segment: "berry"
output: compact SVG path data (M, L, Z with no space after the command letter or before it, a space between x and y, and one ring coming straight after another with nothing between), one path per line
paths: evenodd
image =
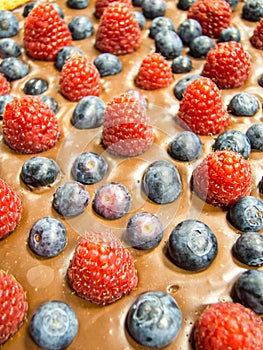
M246 135L250 141L251 147L251 148L259 151L263 151L263 123L257 123L252 125L247 129L246 134Z
M20 55L21 53L21 49L17 42L13 39L9 38L4 38L0 40L0 56L1 58L16 57Z
M144 103L142 103L140 99L130 93L126 93L116 96L107 104L104 118L102 135L103 143L109 152L117 156L130 157L138 156L143 153L152 145L154 137L153 135L153 131Z
M239 199L230 207L229 214L229 218L232 225L237 229L243 232L255 231L259 231L263 229L263 202L257 198L252 196L246 195Z
M240 1L241 0L226 0L230 5L232 11L234 11L235 10L237 6Z
M43 349L53 349L60 350L64 349L72 342L76 335L78 330L78 320L76 315L73 309L69 305L64 302L56 300L51 300L40 305L34 312L30 320L29 327L29 333L36 344Z
M40 3L31 10L25 20L24 27L24 46L27 54L34 59L50 61L55 61L58 53L60 49L67 45L71 45L72 39L70 32L60 15L51 3L46 2Z
M177 336L181 328L182 322L182 313L177 303L172 296L166 293L157 291L149 291L151 292L146 292L140 295L131 306L127 315L127 328L132 337L140 344L148 348L157 348L159 349L165 347L173 341Z
M105 104L99 97L95 96L86 96L79 101L74 109L72 117L71 122L76 128L81 129L91 129L96 128L102 125L104 119L105 111Z
M122 71L122 64L118 57L115 55L108 53L103 53L99 55L98 55L93 62L99 72L101 78L102 77L108 76L112 75L116 75Z
M163 237L164 233L164 228L161 222L157 216L148 212L140 212L130 217L130 218L127 224L125 235L125 239L126 243L133 247L137 249L146 250L152 249L156 247L161 241Z
M0 211L0 240L1 240L14 231L16 227L20 221L22 216L22 204L20 196L18 192L17 192L10 186L4 181L0 178L0 200L1 204Z
M5 76L0 73L0 96L2 96L8 94L10 92L11 88L10 84L5 77Z
M213 145L213 150L216 151L231 150L235 152L239 152L246 160L249 156L251 151L251 145L249 140L247 136L242 132L238 130L227 130L219 135L215 140L214 144Z
M202 222L197 220L185 220L178 224L172 231L169 237L168 251L173 263L177 266L183 269L193 271L201 271L207 269L212 263L217 255L218 249L217 238L208 226Z
M95 16L100 19L106 7L108 7L109 4L117 0L95 0ZM121 0L121 2L127 6L129 8L133 7L132 6L132 4L131 0Z
M99 96L101 89L100 80L100 76L98 71L94 64L85 56L80 55L76 55L69 58L64 65L61 72L61 76L59 81L59 85L60 91L68 100L75 102L79 101L86 96Z
M213 40L209 37L205 35L200 35L192 40L189 46L190 49L189 54L194 57L197 58L205 58L208 53L214 46L215 45Z
M67 272L69 283L79 296L94 303L106 305L114 302L128 294L136 288L138 280L133 257L127 248L124 247L119 240L112 232L88 232L80 242L76 248Z
M228 28L224 28L220 33L219 38L219 42L224 42L233 41L240 42L241 38L240 30L238 28L234 27L226 27Z
M9 147L16 151L23 153L38 153L49 149L55 146L60 136L60 127L57 118L53 112L40 98L32 96L25 96L23 97L14 99L14 100L7 104L3 117L3 134L5 141Z
M119 183L115 182L110 182L112 183L107 183L101 186L97 191L94 198L93 203L93 208L97 214L101 216L106 219L111 220L117 219L123 217L129 211L131 204L131 196L127 188L123 185Z
M241 15L242 18L249 21L256 22L260 21L263 16L263 1L261 0L247 0L243 5Z
M231 41L229 42L222 42L215 45L208 53L206 58L206 62L203 67L202 75L207 77L213 80L217 84L220 89L235 88L242 86L248 78L251 70L251 66L250 57L247 51L243 47L241 43Z
M182 100L184 93L187 87L190 83L196 79L202 78L202 76L198 74L190 74L183 77L175 84L174 89L173 91L175 96L178 100Z
M210 152L206 157L193 171L193 189L198 196L209 204L216 206L223 206L227 207L230 206L241 198L250 194L251 190L252 176L252 172L250 164L241 154L229 150Z
M80 15L71 19L68 25L71 35L73 40L83 40L83 39L91 37L94 31L93 25L91 21L87 16Z
M47 105L55 114L57 113L59 108L58 104L54 98L50 96L45 95L41 95L43 96L40 96L40 98L43 102L47 104Z
M257 98L253 95L249 93L245 92L240 92L233 96L230 101L228 105L228 111L232 114L236 116L254 116L257 111L259 106Z
M247 232L240 235L236 241L233 247L233 253L234 257L238 259L242 263L252 267L258 267L263 265L263 235L257 232Z
M56 68L61 71L63 66L70 57L77 54L84 56L85 55L83 51L77 47L73 46L65 46L58 52L55 64Z
M96 48L100 51L110 53L117 55L122 55L130 53L136 50L140 44L141 40L141 33L140 28L130 8L126 4L119 1L114 2L110 3L104 12L97 29L95 43Z
M26 76L29 72L29 66L19 59L15 57L7 57L9 58L4 58L0 64L0 73L1 73L5 76L7 80L11 82L17 80L18 80Z
M170 65L163 56L159 53L148 53L145 57L141 63L136 79L136 83L138 87L146 90L153 90L163 88L168 86L172 83L173 79L172 73Z
M5 10L0 10L0 38L3 38L12 37L18 34L19 30L19 23L17 18L13 12Z
M185 11L189 10L189 8L198 0L179 0L177 4L178 8Z
M174 164L168 161L164 160L155 161L149 165L143 177L143 187L144 191L149 199L158 204L165 204L170 203L176 200L181 194L182 190L182 186L180 174L178 170Z
M147 19L153 19L157 17L164 16L166 9L167 6L165 0L144 0L141 6L142 12Z
M179 36L175 31L167 30L163 30L161 31L155 35L155 44L156 52L158 52L162 54L166 59L173 59L178 56L181 55L183 46L182 42Z
M177 74L187 73L191 71L192 69L192 63L191 59L187 56L181 56L181 55L173 59L171 66L172 73Z
M263 19L262 17L260 21L255 28L251 37L250 36L250 41L254 47L260 50L263 50Z
M140 30L144 29L146 23L146 19L144 15L143 16L142 12L138 11L134 11L132 12L140 28Z
M28 95L39 95L45 92L48 88L48 82L45 80L41 78L32 78L26 82L24 87L23 92Z
M10 337L14 336L17 331L21 327L25 320L28 308L28 304L26 299L26 295L21 284L16 280L14 276L0 269L0 312L1 316L0 325L0 344L5 343Z
M94 184L100 181L104 178L106 174L108 169L108 165L103 157L98 154L91 152L84 152L77 157L74 162L72 168L72 175L75 180L83 184Z
M144 96L139 90L135 89L130 89L126 91L126 93L131 94L134 98L138 99L141 104L147 109L148 108L148 104L147 100Z
M35 2L30 2L26 4L25 5L23 11L23 16L26 17L28 16L32 9L36 6L37 6L37 3ZM64 19L64 13L61 7L56 3L51 3L54 8L59 14L62 19Z
M258 83L262 88L263 86L263 74L261 74L258 79Z
M263 194L263 175L262 177L258 184L258 189L260 194Z
M5 110L6 105L14 99L15 98L8 94L4 94L6 95L0 95L0 120L2 120L2 117Z
M202 151L202 143L199 137L194 133L190 131L184 131L179 133L174 136L172 142L170 143L168 151L171 157L177 160L182 161L188 161L188 162L196 159L201 155Z
M153 39L155 38L156 34L163 30L168 30L175 31L175 27L173 21L169 18L164 16L160 16L153 19L150 24L149 31L149 37Z
M182 41L185 46L189 46L193 39L201 35L202 33L202 28L200 24L197 20L193 19L189 18L191 19L186 19L181 22L177 30L177 32L180 37Z
M263 324L259 316L257 315L251 310L238 303L226 302L220 302L206 307L197 321L194 330L194 342L196 350L217 350L221 349L236 350L258 350L262 349L263 343L263 334L262 330Z
M232 18L232 12L230 6L228 2L224 0L198 0L189 8L188 12L187 17L197 20L200 24L202 28L202 34L214 38L218 38L222 29L229 26Z
M34 253L42 257L50 258L56 256L63 251L66 245L67 241L66 230L62 222L54 218L50 217L45 217L36 221L33 225L30 230L28 242L31 249Z
M60 173L60 170L58 165L53 159L41 156L35 156L25 161L22 167L20 176L26 185L30 187L35 187L48 186L54 183L57 179Z
M54 208L57 212L65 217L73 217L79 215L84 212L89 202L89 194L84 185L79 183L76 181L68 181L59 186L56 190L54 194L52 203Z
M83 9L87 8L88 4L88 0L67 0L66 3L69 8L76 9Z
M137 7L141 7L143 0L132 0L132 5L136 7L137 5Z
M199 79L194 79L187 87L180 102L179 109L177 116L178 122L188 129L199 135L213 135L222 132L228 125L230 120L229 115L224 105L222 96L216 84L210 79L204 77Z

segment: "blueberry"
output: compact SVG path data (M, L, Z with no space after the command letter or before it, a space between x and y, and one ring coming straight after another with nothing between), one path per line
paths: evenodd
M56 211L60 214L66 217L71 217L79 215L84 212L89 202L89 194L84 185L79 183L76 181L69 182L65 182L65 183L58 187L53 197L53 206Z
M202 151L202 143L199 137L194 133L190 131L183 131L183 132L176 134L169 146L168 152L171 156L173 158L180 161L191 161L196 159L201 155Z
M172 72L175 74L179 74L186 73L190 72L192 69L192 63L191 59L187 56L179 56L175 58L174 58L171 65Z
M68 25L69 30L70 30L72 37L73 40L80 40L91 37L94 31L93 23L91 21L88 17L83 15L79 15L71 19Z
M103 185L98 189L95 195L93 202L93 208L97 214L105 218L110 220L117 219L125 215L129 211L131 203L131 196L127 188L123 185L119 183L115 182L111 182Z
M177 4L178 8L185 11L189 10L189 8L198 0L179 0Z
M168 59L173 59L178 56L181 55L183 46L182 42L180 38L176 32L169 30L163 30L156 34L155 39L155 44L156 52L163 54L161 55Z
M54 98L50 96L46 95L42 95L41 97L40 95L40 99L47 104L50 109L56 114L57 113L59 108L58 104Z
M202 76L198 74L190 74L188 75L187 75L182 78L175 84L174 89L173 91L175 96L178 100L182 100L185 90L190 83L196 79L202 78Z
M20 79L24 77L29 73L29 69L28 65L27 65L19 59L14 57L7 57L9 58L4 58L0 64L0 73L1 73L5 76L8 81L12 82L12 81Z
M162 348L168 345L175 339L179 332L182 324L182 313L176 301L172 297L172 296L166 293L157 291L151 291L142 294L139 296L130 308L127 315L127 328L131 336L140 344L148 348Z
M87 7L89 3L89 1L87 0L67 0L66 3L69 8L78 9L83 9Z
M263 235L257 232L247 232L240 235L236 241L233 247L233 254L240 262L245 264L249 266L256 267L263 265Z
M55 3L51 3L54 8L59 14L62 19L64 19L64 13L62 9L58 3L54 2Z
M142 4L144 0L132 0L132 5L136 7L141 7Z
M257 98L253 95L249 93L245 92L240 92L233 96L228 105L228 111L232 114L236 116L254 116L257 111L259 106L258 103Z
M146 19L144 15L143 16L142 12L138 11L133 11L133 16L134 14L135 19L137 22L141 30L143 29L146 23Z
M127 244L137 249L148 250L156 247L161 241L163 237L164 233L164 228L161 222L157 216L148 212L139 212L131 217L128 222L125 234L125 240Z
M231 41L240 42L241 38L241 35L239 29L235 27L227 27L229 28L224 28L220 33L219 38L219 42L227 42Z
M66 61L74 54L76 54L85 55L83 51L77 47L73 46L64 46L58 53L55 64L56 68L61 71Z
M3 58L12 57L16 57L20 55L21 54L21 50L19 45L18 44L14 39L10 38L5 38L0 40L0 57Z
M72 342L76 335L78 331L78 320L76 315L73 309L67 304L61 301L52 300L42 304L41 306L36 309L29 323L29 332L32 338L37 345L44 349L49 350L60 350L64 349Z
M164 16L160 16L153 19L150 24L149 31L149 37L153 39L154 39L157 33L163 30L170 30L175 31L175 27L173 21L169 18Z
M246 134L246 135L250 141L251 145L251 148L259 151L263 151L263 123L257 123L252 125L247 129Z
M190 50L189 53L192 57L199 58L205 58L207 54L215 45L214 41L209 37L205 35L200 35L192 40L189 46Z
M102 125L104 119L105 111L105 104L99 97L93 96L86 96L79 101L74 109L71 121L74 126L79 129L91 129L96 128Z
M259 270L247 270L241 274L235 283L233 289L234 294L237 299L237 301L246 307L252 309L255 313L259 314L263 314L263 271Z
M263 86L263 75L262 73L258 79L258 83L262 88Z
M181 39L184 45L189 46L193 39L201 35L202 33L202 28L200 24L197 20L193 19L184 19L180 24L177 30L177 32Z
M141 7L143 15L148 19L153 19L157 17L164 16L164 13L165 15L167 5L165 0L144 0Z
M46 257L48 258L56 256L63 251L66 245L67 241L66 229L62 223L58 220L54 218L50 217L45 217L36 221L33 225L30 231L28 240L29 246L34 253L42 257Z
M23 16L26 17L28 16L31 11L37 4L37 2L30 2L26 4L25 5L23 11ZM59 14L62 19L64 19L64 13L61 7L56 3L51 3L54 8Z
M30 78L25 84L24 89L23 87L23 92L28 95L39 95L45 92L48 88L48 82L45 80L41 78Z
M22 167L21 172L21 178L25 184L29 186L36 187L46 186L50 185L56 181L60 172L59 166L53 159L41 156L35 156L25 161Z
M11 102L14 98L14 97L8 94L0 96L0 116L3 116L4 111L7 104L7 103Z
M259 193L262 194L263 194L263 175L262 177L258 184Z
M108 169L108 166L104 158L98 154L91 152L84 152L77 157L74 162L72 168L72 175L75 180L83 184L94 184L102 180L106 174Z
M239 199L230 207L229 214L230 221L235 228L243 232L254 231L260 231L263 227L263 202L259 199L255 197L251 196L246 196Z
M101 54L100 54L95 58L93 62L99 72L101 78L102 77L116 75L122 71L122 64L120 60L116 55L109 53L103 53Z
M242 8L242 12L241 15L243 19L247 19L246 20L255 22L260 21L260 20L263 16L263 0L247 0L244 4Z
M214 144L213 145L213 150L216 151L231 150L239 153L246 159L248 158L251 152L251 146L249 138L242 132L238 130L227 130L219 135L215 140Z
M169 255L174 264L179 267L186 270L198 272L207 269L212 263L217 255L218 247L217 238L208 226L203 222L196 220L184 220L177 225L172 231L169 237L168 248Z
M15 14L10 11L4 10L0 10L0 38L12 37L18 34L19 30L19 22Z
M231 8L232 11L234 11L240 1L241 0L226 0L229 4Z
M170 203L176 200L180 195L182 191L182 185L180 175L178 170L174 164L168 161L164 160L158 160L150 164L145 173L143 177L143 189L149 199L156 203L161 204L165 204Z

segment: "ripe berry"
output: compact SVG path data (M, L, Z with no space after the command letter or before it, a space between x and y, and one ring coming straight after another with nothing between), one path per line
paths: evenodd
M85 96L79 101L74 109L73 114L71 119L71 123L78 129L90 129L97 128L102 125L104 119L105 111L105 104L99 97L95 96Z
M201 78L202 78L202 76L198 74L190 74L183 77L175 84L174 89L173 91L175 96L178 100L182 100L184 93L187 87L190 83L196 79Z
M3 38L12 37L18 34L19 30L19 24L18 20L16 16L13 12L6 10L0 10L0 38Z
M183 43L185 46L189 46L193 39L201 35L202 33L202 28L200 24L197 20L189 18L183 20L178 27L177 32L180 37L181 38Z
M250 41L254 47L260 50L263 50L263 19L262 17L260 21L255 28L251 37L250 36Z
M185 11L189 10L189 8L198 0L179 0L177 4L178 8Z
M246 137L247 136L251 144L251 148L256 150L263 151L263 123L257 123L252 125L247 129L246 133Z
M73 40L82 40L91 37L94 31L93 24L90 19L87 16L81 15L72 18L69 23L68 26L69 29Z
M220 33L219 38L219 42L224 42L233 41L240 42L241 38L240 30L238 28L234 27L226 27L228 28L224 28Z
M2 96L8 94L10 92L11 88L10 84L5 77L5 76L0 73L0 96Z
M166 11L167 6L165 0L144 0L141 6L142 10L142 12L147 19L153 19L157 17L164 16Z
M155 44L156 52L158 52L167 59L172 59L179 56L182 52L183 45L181 39L178 34L174 31L168 30L162 30L162 31L156 34L155 37Z
M233 247L233 255L242 263L252 267L258 267L263 265L263 235L257 232L245 232L247 233L242 233L236 241Z
M156 34L160 32L160 31L167 30L175 31L175 27L173 21L169 18L164 16L160 16L153 19L150 24L149 31L149 37L153 39L155 38Z
M117 0L95 0L95 13L94 13L97 18L101 18L102 15L106 7L108 7L108 5ZM125 4L128 8L131 8L132 6L132 1L130 0L122 0L121 2Z
M19 59L15 57L6 57L8 58L4 58L0 64L0 73L1 73L5 76L7 80L11 82L17 80L18 80L26 76L29 72L29 66L25 63Z
M44 95L40 96L40 99L45 103L46 103L49 108L56 114L58 112L59 106L57 102L53 97L47 95Z
M70 57L77 54L84 56L85 55L83 51L77 47L75 46L65 46L58 52L55 64L56 68L61 71L63 66Z
M201 35L193 39L189 45L190 50L189 53L192 57L199 58L205 58L210 50L214 47L215 44L213 40L209 37L205 35Z
M144 29L146 23L146 19L144 15L143 16L142 12L138 11L134 11L132 12L141 30Z
M93 62L100 74L100 77L110 76L111 75L115 75L121 72L122 70L122 63L119 58L115 55L108 53L102 53L95 58Z
M8 94L4 94L6 95L0 95L0 120L2 120L2 118L6 105L14 99L14 97Z
M191 71L192 69L192 63L191 59L187 56L181 56L181 55L173 59L171 66L172 73L176 74L187 73Z
M26 82L23 90L25 94L30 95L39 95L45 92L48 88L48 82L45 80L41 78L31 78Z
M176 134L173 139L169 146L169 147L168 151L172 158L173 158L180 161L186 161L188 162L196 159L201 155L202 151L202 143L198 135L190 131L183 131L183 132Z
M16 57L20 55L21 53L21 49L17 42L13 39L9 38L4 38L0 40L0 57L4 58L11 57Z
M241 14L242 18L249 21L256 22L260 21L263 16L263 1L261 0L247 0L243 5Z
M232 114L236 116L254 116L257 111L259 107L259 104L257 98L253 95L249 93L245 92L240 92L233 96L230 101L228 105L228 111Z
M76 9L85 9L88 5L88 0L67 0L66 3L69 8Z

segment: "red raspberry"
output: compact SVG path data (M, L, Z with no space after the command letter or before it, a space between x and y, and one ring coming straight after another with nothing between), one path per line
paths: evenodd
M198 350L263 350L263 323L260 317L251 310L237 303L225 302L221 302L208 306L203 312L198 320L194 330L194 335L195 349Z
M68 270L68 275L69 283L79 296L97 304L102 304L106 305L114 302L120 298L128 294L136 287L138 282L133 258L128 249L124 247L116 236L108 232L89 232L79 243L75 251Z
M193 131L194 133L202 135L213 135L222 132L228 126L230 119L229 114L223 104L223 99L218 88L214 82L207 78L199 78L189 84L184 93L183 98L180 102L179 110L177 116L179 122L185 127Z
M198 196L209 204L216 206L223 206L227 207L232 205L240 198L249 195L251 191L252 177L252 170L249 162L239 153L228 150L223 151L210 152L206 157L193 172L193 189Z
M97 69L93 63L85 56L77 55L73 55L67 60L62 69L60 81L59 80L60 91L68 100L77 102L81 100L83 97L92 95L95 96L99 96L101 90L100 79L100 75Z
M71 33L61 17L52 4L47 2L40 3L32 9L25 20L24 29L24 44L26 52L32 58L40 60L55 61L58 53L64 46L71 45L72 41Z
M117 0L96 0L95 3L95 15L98 19L99 18L101 17L103 13L105 8L111 3ZM132 1L130 0L118 0L122 3L126 4L126 5L128 8L132 8Z
M1 202L0 211L0 240L4 238L9 234L14 231L21 219L22 213L22 206L21 199L18 193L5 182L0 178L0 204Z
M95 45L97 49L103 52L111 53L117 55L121 55L130 53L136 50L140 43L141 39L141 32L138 24L133 14L129 7L124 3L117 1L109 4L107 8L105 9L100 21L97 31L96 36L96 40Z
M223 29L229 27L231 21L232 15L232 11L230 6L228 2L224 0L198 0L189 8L188 13L188 18L194 19L198 21L202 28L202 33L213 38L218 38L222 30Z
M136 80L136 84L141 88L145 90L153 90L169 86L173 82L173 77L170 65L163 56L159 53L150 53L145 57L141 63Z
M15 99L6 105L3 117L3 133L4 139L8 146L14 150L22 153L26 153L30 154L45 151L53 147L57 142L60 136L60 127L57 119L54 113L39 97L31 96L26 96Z
M263 17L258 24L256 26L254 30L253 34L250 39L251 42L254 47L260 50L263 50Z
M10 84L5 77L5 76L0 73L0 96L7 94L10 92L11 88Z
M103 131L102 136L105 147L112 153L117 156L125 156L130 157L139 155L146 151L153 143L153 131L146 110L144 103L133 95L129 93L124 93L119 96L114 97L107 105L106 108L103 125Z
M222 42L215 45L208 53L206 58L206 62L203 68L202 75L207 77L213 80L217 84L220 89L234 88L242 86L248 78L251 70L251 64L250 57L247 51L245 51L241 43L231 41L229 42Z
M27 302L25 293L20 283L11 275L2 270L0 270L0 329L0 345L7 341L10 337L14 335L22 325L25 319L28 308L28 304Z

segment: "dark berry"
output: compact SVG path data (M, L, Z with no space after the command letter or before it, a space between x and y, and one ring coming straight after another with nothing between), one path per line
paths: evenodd
M53 159L41 156L35 156L25 161L22 167L21 172L21 177L25 184L29 186L36 187L47 186L53 184L57 179L60 173L60 170L58 165Z
M61 301L53 300L44 303L38 308L34 312L29 324L29 332L32 338L37 345L43 349L47 349L60 350L64 349L72 342L76 335L78 331L78 320L76 315L73 309L67 304Z
M45 102L48 106L55 114L57 113L59 108L58 104L54 98L50 96L46 95L42 95L41 97L40 95L40 99Z
M246 196L237 200L231 208L230 206L229 215L230 221L235 228L243 232L254 231L260 231L263 227L263 202L259 199L255 197L251 196Z
M149 31L149 37L153 39L154 39L157 33L163 30L170 30L175 31L175 27L173 21L169 18L164 16L160 16L153 19L150 24Z
M213 145L213 150L215 151L232 150L232 151L240 153L246 159L248 158L251 152L251 146L250 141L246 135L242 132L238 130L227 130L219 135L215 140L214 144Z
M142 12L147 19L153 19L157 17L164 16L164 15L166 11L166 1L164 0L144 0L141 7L142 8Z
M257 111L259 106L257 98L253 95L249 93L245 92L240 92L233 96L230 101L228 105L228 111L232 114L236 116L254 116Z
M7 103L11 102L14 98L14 97L8 94L0 96L0 117L2 117L6 106L7 104Z
M263 151L263 123L256 123L258 124L254 124L249 127L246 132L246 135L250 141L251 145L251 148L259 151Z
M66 46L62 48L58 53L55 64L56 68L61 71L65 63L73 54L77 54L84 55L84 52L80 49L78 47L72 46Z
M241 0L226 0L229 4L231 8L232 11L235 10L235 9L240 1Z
M88 17L83 15L79 15L71 19L68 25L69 30L70 30L72 37L73 40L80 40L91 37L94 31L93 23L91 21Z
M260 19L263 17L263 0L247 0L244 4L242 8L242 18L247 20L250 21L256 22L261 20Z
M168 247L168 251L172 261L177 266L183 269L193 271L201 271L207 269L212 263L217 255L218 249L217 238L208 226L203 222L196 220L185 220L178 224L172 231L169 238Z
M177 32L181 39L184 45L189 46L193 39L201 35L202 33L202 28L200 24L197 20L193 19L184 19L180 24L177 30Z
M190 50L189 53L192 57L199 58L205 58L207 54L215 45L214 41L209 37L205 35L202 35L197 37L192 40L189 46Z
M60 214L66 217L71 217L79 215L84 212L89 202L89 194L84 185L79 183L76 180L71 182L66 182L58 187L53 197L53 206L56 211Z
M28 16L32 9L36 6L36 2L30 2L26 4L25 5L23 9L23 16L26 17Z
M119 183L115 182L111 182L103 185L98 189L95 195L93 202L93 208L97 214L105 218L110 220L117 219L125 215L129 211L131 203L131 196L127 188L123 185Z
M109 53L103 53L101 54L100 54L95 58L93 62L99 72L101 77L109 76L119 74L122 70L122 64L120 60L116 55Z
M63 251L66 245L67 241L66 229L62 223L58 220L54 218L50 217L44 217L35 222L32 227L29 234L29 241L28 239L29 246L34 253L40 256L49 258L56 256Z
M258 184L258 189L260 194L263 194L263 175L262 177Z
M137 249L147 250L154 248L159 244L163 237L164 233L164 228L161 222L157 216L148 212L139 212L131 217L128 222L125 234L125 240L127 244Z
M192 69L192 63L191 59L187 56L179 56L175 58L174 58L171 65L172 72L175 74L179 74L186 73L190 72Z
M133 14L141 30L143 29L146 23L146 19L145 16L141 13L143 12L137 11L133 11Z
M161 31L155 35L155 44L156 52L163 54L161 55L168 59L173 59L178 56L181 55L183 46L181 39L175 31L167 30L163 30Z
M78 9L83 9L87 7L89 3L89 1L87 0L67 0L66 3L69 8Z
M249 266L256 267L263 265L263 235L257 232L247 232L240 235L236 241L233 247L233 254L240 262Z
M81 183L91 185L89 184L94 184L102 180L106 174L108 169L108 166L104 158L98 154L91 152L84 152L77 157L74 162L72 168L72 175L76 181Z
M189 8L198 0L179 0L177 4L178 8L185 11L189 10Z
M19 22L15 14L10 11L4 10L0 10L0 38L3 38L12 37L18 34L19 30Z
M16 57L20 55L21 53L21 49L17 42L14 39L10 38L5 38L0 40L0 57L3 58L12 57Z
M258 79L258 83L262 88L263 86L263 75L262 73Z
M241 35L239 29L235 27L227 27L229 28L224 28L220 33L218 41L220 42L224 42L233 41L240 42L241 38Z
M41 78L32 78L26 82L24 87L23 92L28 95L39 95L45 92L48 88L48 82L45 80Z
M178 170L175 165L168 161L164 160L158 160L150 164L145 173L143 177L143 189L149 199L156 203L161 204L165 204L170 203L176 200L180 195L182 191L182 185L180 175Z
M175 339L179 332L182 324L182 313L176 301L172 297L172 296L166 293L157 291L152 291L141 294L136 300L130 308L127 315L127 328L132 337L140 344L148 348L162 348L168 345Z
M74 109L71 121L74 126L79 129L91 129L96 128L102 125L104 119L105 111L105 104L99 97L95 96L86 96L79 101Z
M182 78L175 84L174 89L173 91L175 96L178 100L182 100L185 90L189 84L193 81L197 79L202 78L202 76L198 74L191 74L187 75Z
M180 161L191 161L196 159L201 155L202 151L202 143L198 135L190 131L184 131L182 132L177 134L173 139L169 146L169 147L168 151L172 158L173 158Z
M12 81L20 79L24 77L29 73L29 66L19 59L14 57L7 57L9 58L4 58L0 64L0 73L1 73L5 76L8 81L12 82Z
M136 7L141 7L142 4L144 0L132 0L132 5Z

